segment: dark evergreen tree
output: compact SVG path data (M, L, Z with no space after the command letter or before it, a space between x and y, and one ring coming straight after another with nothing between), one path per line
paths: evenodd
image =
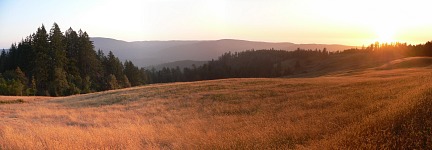
M81 79L85 79L87 77L91 78L89 79L91 80L96 80L104 77L102 65L98 58L92 42L89 37L87 33L80 30L79 29L78 36L78 42L77 46L78 50L78 63L77 65L79 69L80 73ZM99 85L93 84L89 86L94 89L100 89ZM86 85L82 85L81 89L84 89Z
M294 65L295 71L300 71L302 67L299 60L298 59L295 63L295 67Z
M68 59L67 67L66 69L69 75L73 75L71 76L75 78L81 75L79 70L78 63L80 59L79 56L79 49L78 45L79 41L77 33L71 28L70 28L65 32L66 50L66 55Z
M21 81L16 80L12 80L10 81L10 85L11 93L8 95L13 95L22 96L23 94L24 89L25 91L25 85L20 82Z
M65 94L69 88L69 85L67 80L66 79L66 74L62 68L55 68L53 77L54 79L55 80L51 81L50 90L50 95L53 96L60 96L65 95Z
M69 87L66 72L67 67L66 66L68 61L66 56L65 39L59 27L56 23L54 23L52 29L50 30L50 34L49 38L50 42L50 49L49 53L50 59L49 58L50 63L49 63L51 67L49 71L50 85L50 94L56 96L63 95L63 94Z
M23 40L18 44L18 48L19 54L18 59L17 66L21 68L22 70L23 71L27 73L27 76L28 78L33 75L32 74L33 69L34 65L35 64L31 63L35 61L35 54L33 49L32 48L32 37L30 36Z
M125 74L122 78L122 83L123 83L122 87L126 88L131 87L131 83L130 83L128 78Z
M28 79L24 73L20 68L21 67L17 67L15 70L16 80L20 81L23 85L27 85L28 83Z
M7 54L4 48L1 52L0 57L0 72L2 72L6 71L6 64L7 60L8 56L7 58Z
M115 76L116 75L110 74L108 80L109 86L109 90L114 90L119 88L119 85L117 80Z
M139 68L134 65L131 61L127 61L127 59L124 64L124 73L127 77L131 84L131 86L136 86L145 84L145 80L142 76L142 74Z
M19 52L17 48L16 44L12 44L6 56L7 56L7 58L5 64L5 70L12 70L16 68L18 64L19 58Z
M92 92L91 87L92 83L90 77L88 76L86 76L83 81L82 84L83 85L82 92L83 94Z
M38 95L49 95L48 92L49 74L50 66L47 64L50 64L49 48L48 35L45 29L44 25L41 26L43 27L38 28L38 29L33 39L33 43L32 45L35 52L36 56L34 63L33 73L36 80Z
M37 92L37 86L36 81L33 75L31 79L30 87L28 95L32 95L35 96Z
M122 79L124 75L123 71L124 69L122 62L110 51L107 57L105 64L106 75L109 76L111 74L115 76L116 78L117 79ZM120 80L119 84L121 85L125 85L124 84L122 80Z

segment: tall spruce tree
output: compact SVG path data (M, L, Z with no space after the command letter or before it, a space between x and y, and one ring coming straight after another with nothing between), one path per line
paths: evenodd
M50 65L46 65L50 63L49 50L49 48L48 35L45 29L44 25L42 25L37 31L33 38L33 43L32 45L35 52L36 56L34 63L33 73L36 80L37 89L38 95L48 95L48 91L49 75Z
M66 66L67 78L69 85L68 93L72 94L76 94L81 93L80 87L82 87L82 79L80 74L80 70L78 65L79 59L80 61L79 54L79 47L78 49L79 43L79 38L77 33L71 28L69 28L65 33L66 53L66 55L68 59L67 65Z
M82 30L79 30L78 33L78 64L77 64L80 71L81 78L84 79L89 76L90 80L95 80L99 78L103 78L104 77L102 69L102 65L98 58L92 42L90 38L86 32L82 32ZM88 82L83 82L81 88L82 89L88 86L93 88L95 89L99 89L98 85L84 85L87 84L91 84Z
M115 76L116 75L110 74L108 77L109 90L114 90L119 88L119 85L117 80Z
M69 28L65 33L66 52L66 55L68 59L67 67L66 69L68 73L69 74L75 77L76 77L80 76L80 72L78 66L79 57L79 53L78 42L79 44L78 38L78 34L71 28Z
M128 78L125 74L122 78L122 83L123 83L122 87L126 88L131 87L131 83L130 83Z
M19 55L19 51L18 51L16 43L12 44L7 54L8 59L6 59L5 69L8 70L12 70L16 68L18 64Z
M32 69L34 66L32 62L34 62L35 58L34 56L35 56L34 50L33 50L31 45L32 43L32 38L33 37L29 36L27 38L21 41L18 45L18 50L20 54L18 64L17 64L22 70L22 71L26 72L26 74L28 78L31 76L32 76Z
M56 23L54 23L52 28L50 31L50 37L49 35L50 43L50 53L49 51L50 59L50 63L49 63L51 67L49 71L50 85L50 94L56 96L63 95L63 92L67 90L68 88L68 83L66 73L66 65L67 61L65 44L64 39L65 39L59 27Z
M136 86L145 84L141 76L140 78L140 71L131 61L127 61L127 59L124 64L124 71L123 71L125 75L126 75L129 80L131 84L131 86Z
M23 85L27 85L28 83L28 79L24 73L20 68L21 67L17 67L15 70L16 79L22 83Z
M108 76L110 74L115 75L116 79L122 79L124 75L123 70L123 65L119 59L110 51L107 57L107 60L105 65ZM120 83L121 85L124 83ZM122 82L121 80L119 81Z
M53 77L54 79L55 80L51 81L50 88L50 95L53 96L61 96L65 94L69 88L69 85L67 80L66 79L66 72L61 68L55 68Z
M6 71L6 63L8 56L7 58L7 54L4 48L1 52L0 57L0 72L2 72Z
M67 61L65 38L62 33L59 27L55 22L53 25L53 26L50 31L50 37L49 35L50 45L50 49L51 63L52 67L57 68L61 68L63 71L65 68L67 67L65 67L68 60Z

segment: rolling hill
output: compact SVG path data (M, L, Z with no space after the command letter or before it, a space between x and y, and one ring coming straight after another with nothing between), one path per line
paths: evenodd
M348 70L311 78L242 78L180 83L158 84L87 94L56 98L40 101L25 100L21 103L0 104L1 115L0 124L0 149L172 149L378 149L432 149L432 115L432 97L431 66L423 63L427 58L417 57L400 59L386 63L384 69L382 63L352 71Z
M326 48L330 51L343 50L353 48L353 46L317 44L296 44L287 42L279 43L261 42L229 39L202 41L141 41L129 42L107 38L95 37L91 38L93 42L96 50L100 49L107 53L111 51L122 60L130 60L140 67L155 66L160 64L186 60L201 61L208 61L212 59L215 59L224 53L229 51L234 52L256 49L271 49L294 50L298 48L307 49L321 49Z

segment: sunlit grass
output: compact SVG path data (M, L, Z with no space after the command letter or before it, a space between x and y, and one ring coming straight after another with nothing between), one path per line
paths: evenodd
M414 69L377 70L368 70L358 73L312 78L280 79L231 79L183 83L161 84L111 91L52 99L50 100L0 105L0 149L268 149L309 148L316 149L331 148L340 149L349 148L353 149L362 148L369 149L390 148L413 148L422 149L431 147L431 128L432 122L430 116L432 80L431 70L426 68L416 68Z
M0 104L12 104L18 103L22 103L26 102L22 99L18 99L14 100L0 100Z

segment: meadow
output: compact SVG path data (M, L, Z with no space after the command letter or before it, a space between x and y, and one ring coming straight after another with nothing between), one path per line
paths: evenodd
M432 148L432 68L427 65L415 66L417 59L404 59L379 67L361 70L340 72L329 75L310 78L242 78L178 83L158 84L87 94L53 98L47 97L38 98L26 97L1 97L0 110L0 149L428 149Z

